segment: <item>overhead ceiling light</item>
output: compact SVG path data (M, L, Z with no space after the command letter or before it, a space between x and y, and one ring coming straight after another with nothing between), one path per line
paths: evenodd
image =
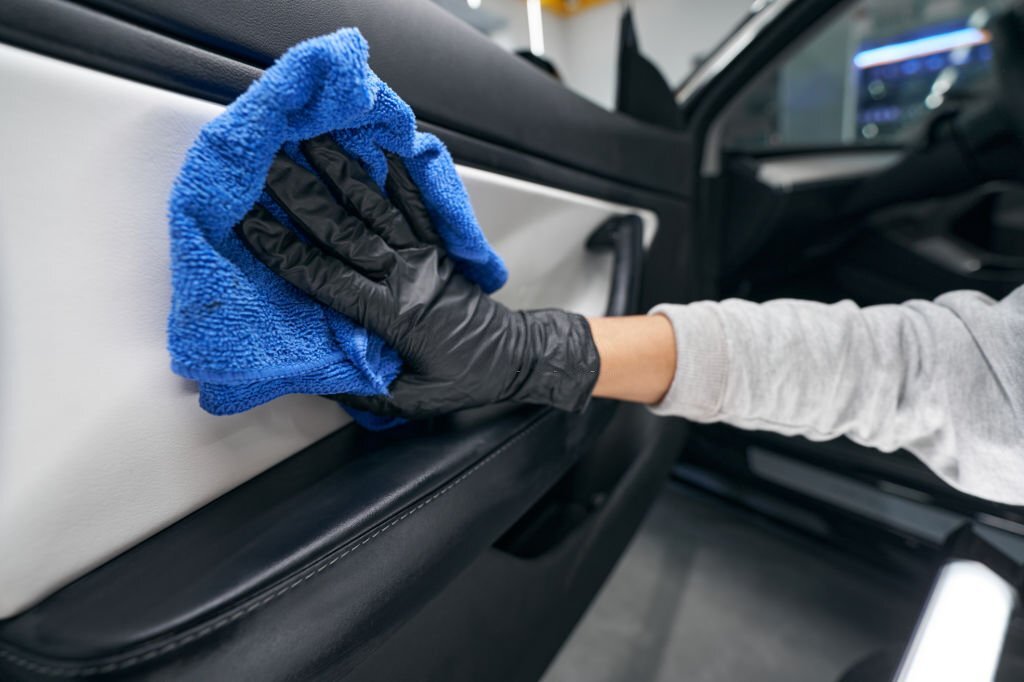
M527 13L530 49L531 53L536 56L542 57L545 51L542 19L541 0L527 0Z
M482 0L467 0L467 5L472 9L480 9Z

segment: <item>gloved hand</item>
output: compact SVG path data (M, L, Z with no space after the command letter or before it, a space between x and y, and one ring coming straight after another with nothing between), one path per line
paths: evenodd
M256 206L235 229L257 258L296 287L381 336L406 361L388 396L331 396L352 407L390 416L417 418L505 400L548 405L567 410L581 410L587 403L598 375L599 357L587 322L582 316L559 310L514 311L497 302L458 272L433 227L417 188L398 158L390 158L386 199L358 163L347 158L329 136L303 143L303 152L317 171L315 175L280 153L268 174L267 189L310 243L303 242L262 207Z

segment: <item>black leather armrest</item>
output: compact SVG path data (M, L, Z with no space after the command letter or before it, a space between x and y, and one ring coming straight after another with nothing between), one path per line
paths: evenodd
M0 623L0 679L47 679L80 675L102 678L245 679L305 679L321 667L345 659L354 664L490 545L570 467L575 456L564 445L569 421L579 417L544 409L499 407L465 413L433 424L410 425L381 435L347 427L240 487L70 585L18 617Z

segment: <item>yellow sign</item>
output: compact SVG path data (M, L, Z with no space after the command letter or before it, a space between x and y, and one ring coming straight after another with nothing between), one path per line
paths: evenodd
M609 2L611 0L541 0L542 7L545 9L560 15L567 16L575 14L592 7Z

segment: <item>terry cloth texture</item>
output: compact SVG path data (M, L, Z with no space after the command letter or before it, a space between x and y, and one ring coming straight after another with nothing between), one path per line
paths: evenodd
M387 170L385 150L400 155L421 192L434 224L460 271L490 293L505 282L508 271L482 235L449 153L437 137L416 131L413 111L368 68L368 45L356 29L344 29L305 41L291 48L230 106L204 127L187 155L170 197L171 258L173 294L168 326L168 342L173 372L199 383L200 405L212 414L236 414L287 393L382 395L400 370L401 359L377 337L340 314L321 305L270 272L247 251L232 229L257 201L282 218L284 214L262 190L273 156L281 149L302 162L297 142L331 132L344 150L361 161L373 179L383 188ZM365 426L382 427L392 423L353 413Z

